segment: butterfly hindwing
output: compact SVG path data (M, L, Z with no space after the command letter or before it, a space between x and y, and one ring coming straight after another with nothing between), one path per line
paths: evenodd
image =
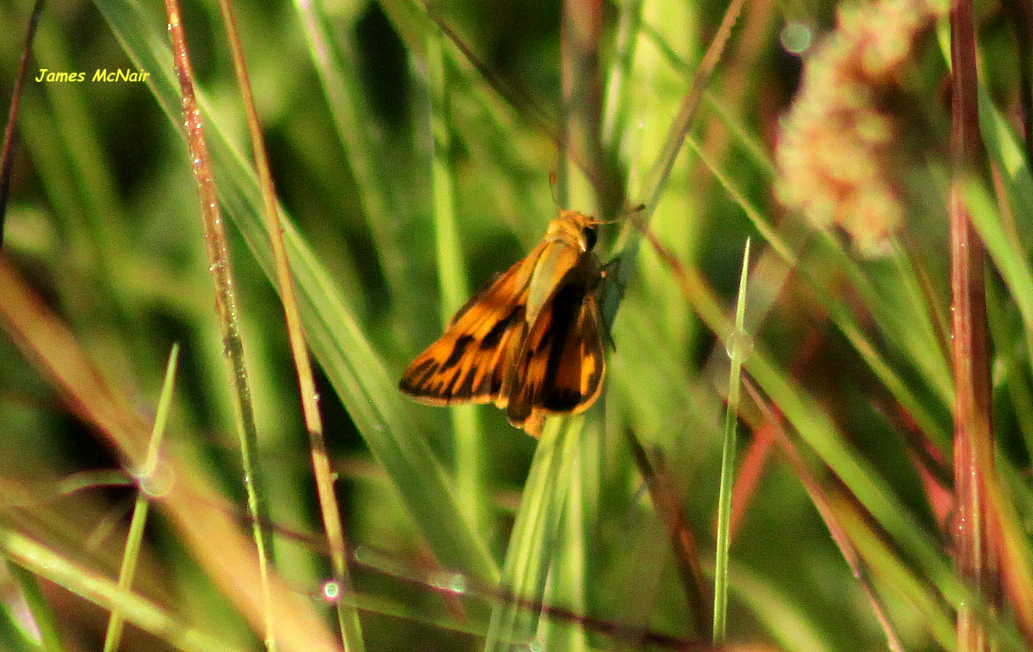
M598 304L594 290L595 278L573 273L571 278L560 286L543 308L531 328L520 351L512 373L514 379L507 411L512 424L529 428L540 427L541 419L548 413L579 413L594 402L600 391L605 370L602 330Z

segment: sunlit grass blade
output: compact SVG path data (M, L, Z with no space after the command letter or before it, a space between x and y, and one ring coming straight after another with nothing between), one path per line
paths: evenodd
M1022 318L1026 340L1033 343L1033 269L1020 243L1014 241L1005 230L1000 213L994 202L980 182L974 180L965 188L965 197L974 225L1009 289L1009 296L1014 302ZM1001 199L1019 200L1019 196ZM1028 214L1022 222L1029 224Z
M98 605L107 609L113 609L116 602L128 621L142 629L158 636L184 652L240 652L240 650L219 639L177 620L153 603L119 587L116 583L84 567L31 539L6 529L0 529L0 551L7 557L30 570ZM48 652L59 652L64 648L47 646Z
M601 433L586 420L577 447L570 459L569 483L564 484L570 494L563 503L559 529L552 550L543 555L551 560L549 575L540 602L544 605L561 605L574 614L588 614L586 603L593 584L589 570L591 558L590 535L592 522L585 519L597 513L590 509L592 495L597 485L586 483L587 465L591 465L597 460L589 454L599 452L596 446L585 444L588 439L599 440ZM536 642L544 648L569 650L573 652L589 649L589 630L575 619L571 620L557 619L546 614L538 624Z
M13 652L38 652L43 648L38 641L34 640L25 629L20 617L15 612L15 605L7 604L0 607L0 644ZM15 571L25 573L24 568Z
M627 113L631 105L628 95L629 91L627 80L631 74L642 20L642 0L630 0L621 4L616 48L606 85L606 95L601 114L601 139L603 144L613 150L618 146L617 137L625 134L629 119Z
M1001 291L992 283L987 283L988 316L990 320L991 334L995 348L998 353L998 364L1001 371L1001 382L1011 403L1011 412L1016 420L1027 450L1033 450L1033 414L1025 406L1033 405L1033 387L1028 372L1029 351L1033 350L1027 337L1021 346L1015 342L1016 324L1017 320L1014 314L1014 305L1007 294ZM1006 394L1001 394L1002 400Z
M1028 489L1018 479L1016 475L1009 469L1001 473L1002 483L996 487L989 498L995 505L994 512L999 515L999 532L996 542L1002 570L1003 589L1010 605L1014 605L1015 621L1028 646L1033 638L1033 576L1033 563L1026 538L1020 530L1020 514L1030 496Z
M643 223L648 224L652 213L667 184L671 171L685 139L695 120L701 99L711 76L722 54L744 4L741 0L731 0L725 9L722 21L703 57L677 115L669 128L664 148L658 155L648 174L646 184L643 190L646 208L642 216Z

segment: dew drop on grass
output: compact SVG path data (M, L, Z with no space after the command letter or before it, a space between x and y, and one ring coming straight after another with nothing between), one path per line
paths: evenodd
M747 332L740 330L734 330L729 336L726 345L726 352L731 359L746 360L752 354L754 345L752 337Z
M810 47L813 41L813 33L810 27L805 24L794 21L786 24L780 32L780 41L784 49L791 54L800 55L804 54Z
M321 594L325 600L332 603L337 601L340 596L340 587L338 583L332 580L328 580L323 583L321 590Z
M154 469L138 478L140 490L144 492L147 496L153 499L159 499L164 497L170 492L174 482L174 474L170 465L166 462L161 461L154 468Z

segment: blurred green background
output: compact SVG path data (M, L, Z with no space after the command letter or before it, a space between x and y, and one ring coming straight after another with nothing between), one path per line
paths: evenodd
M906 650L951 649L952 611L963 595L951 575L947 532L952 389L949 365L945 167L948 133L947 66L937 41L943 13L929 7L914 32L904 33L904 64L847 102L870 106L892 126L893 138L864 162L832 147L823 153L833 170L869 166L889 178L907 211L887 256L863 257L842 222L825 234L782 205L775 159L781 124L801 81L802 57L783 46L788 36L803 34L807 59L836 24L834 3L747 4L668 177L653 166L682 134L671 127L726 8L719 3L611 2L599 4L598 69L571 68L574 78L598 79L599 161L563 159L571 113L563 110L560 2L371 2L279 3L266 0L235 7L279 199L301 237L289 241L318 372L320 403L345 521L366 650L446 650L525 645L524 649L664 649L709 638L709 622L694 622L670 528L649 489L668 487L710 583L728 359L709 312L732 315L746 237L754 237L746 324L756 347L744 375L765 399L745 398L740 415L740 513L732 545L730 639L756 650L886 650L877 604ZM158 2L51 0L43 13L22 104L5 233L5 257L69 328L108 383L147 421L152 420L171 344L182 346L167 445L236 505L229 513L246 520L235 419L168 44L163 8ZM615 221L601 228L600 258L621 260L622 289L604 395L595 407L543 439L539 447L492 406L456 411L419 406L396 394L397 377L472 292L531 250L557 212L563 206ZM254 180L240 96L216 4L185 2L182 9L229 235L279 573L308 607L333 623L320 591L328 570L304 426ZM11 338L0 339L0 473L11 497L0 522L114 578L135 493L120 458ZM977 4L993 160L1007 176L983 214L997 267L1014 270L988 278L994 340L997 432L1008 497L1019 505L1017 545L1028 551L1030 392L1027 302L1029 168L1020 138L1023 76L1013 14L995 3ZM189 631L204 631L236 649L260 649L261 643L161 510L149 522L138 586ZM77 581L41 584L68 651L100 646L106 613L76 597ZM0 96L10 97L30 8L25 0L0 0ZM147 70L151 83L36 83L40 71ZM38 649L19 636L21 584L5 574L3 649ZM863 558L864 582L855 577L814 504L828 505ZM658 187L648 228L679 263L658 256L627 214ZM182 647L172 633L142 634L130 624L123 650ZM899 25L872 11L855 15L854 34L890 37ZM639 439L659 469L653 477L634 461L626 435ZM439 568L458 573L469 594L441 594ZM531 589L513 601L496 582ZM605 172L602 190L585 173L595 165ZM560 611L534 620L537 600ZM82 478L84 488L68 493L68 478ZM1018 638L1004 625L1004 650Z

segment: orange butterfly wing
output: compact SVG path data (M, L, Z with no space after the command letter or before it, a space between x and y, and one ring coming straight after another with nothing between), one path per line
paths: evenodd
M513 369L507 414L511 423L535 435L539 434L544 417L550 413L579 413L587 409L597 398L601 390L605 369L601 318L595 292L599 279L597 264L593 257L587 257L559 286L540 312L524 341Z
M575 211L563 211L550 225L544 241L463 306L450 321L444 334L413 361L399 383L400 390L417 400L433 405L492 402L506 410L511 423L538 437L545 416L550 413L578 413L588 408L597 399L605 371L601 321L595 292L601 277L598 259L591 252L595 239L592 219Z
M505 408L507 372L527 330L526 309L529 282L537 257L532 254L511 267L486 288L471 298L450 321L445 333L416 358L402 376L399 386L401 391L422 402L434 405L448 405L467 402L486 403L494 401Z

